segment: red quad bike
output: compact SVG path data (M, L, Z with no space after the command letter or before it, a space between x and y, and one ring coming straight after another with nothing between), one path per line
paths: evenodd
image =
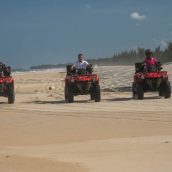
M74 102L74 96L81 95L86 95L90 94L91 100L93 100L96 102L100 102L101 100L101 94L99 82L99 78L97 74L92 74L92 68L91 66L89 67L85 70L79 70L76 74L76 70L71 71L71 65L68 65L67 68L67 74L65 80L65 90L64 88L65 100L66 102L70 103Z
M0 96L7 97L8 97L8 102L9 104L13 104L15 100L14 85L14 80L12 76L11 75L11 69L10 67L6 67L3 69L2 70L2 66L0 66Z
M168 77L167 71L161 71L162 68L160 63L156 64L158 65L156 66L151 67L145 71L145 66L144 68L143 63L136 63L135 65L135 69L136 71L134 75L134 80L132 88L133 96L133 98L138 99L143 99L144 97L144 93L146 92L153 91L157 91L159 92L159 96L167 98L170 98L171 96L171 87Z

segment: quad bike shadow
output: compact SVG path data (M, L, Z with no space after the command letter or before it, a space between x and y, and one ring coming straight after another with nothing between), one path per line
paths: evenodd
M25 102L28 103L33 104L31 103L36 104L66 104L66 101L64 100L57 100L59 101L56 100L52 101L54 100L49 101L35 100L37 101ZM93 103L91 101L85 100L75 100L75 103Z
M31 104L63 104L66 102L62 100L56 101L58 100L52 101L53 100L49 101L37 100L29 102ZM26 103L28 103L27 101Z
M117 98L105 99L101 99L109 102L123 102L132 101L133 99L133 97L120 97L122 98ZM161 97L155 96L150 96L148 97L144 97L145 100L152 100L161 99Z
M116 86L115 91L110 90L109 92L114 94L117 93L124 94L126 93L126 96L121 97L113 98L102 98L102 101L114 102L129 101L133 100L133 96L130 96L132 92L132 87L130 86L124 86L122 87L117 87ZM143 98L146 100L152 100L161 99L161 97L154 95L150 95ZM105 88L105 91L103 89L102 91L102 95L103 93L103 92L108 92ZM128 95L129 93L129 96L127 96Z

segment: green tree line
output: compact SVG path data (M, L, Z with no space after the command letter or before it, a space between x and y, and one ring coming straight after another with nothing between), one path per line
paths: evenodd
M114 56L110 58L91 59L88 60L91 64L96 65L94 64L101 65L132 65L136 62L139 62L144 61L145 55L145 49L143 48L139 48L139 46L136 50L132 50L124 51L120 53L112 55ZM167 48L163 50L159 47L158 47L154 50L153 51L154 56L157 57L160 62L164 63L168 62L172 62L172 43L168 43L168 44Z
M93 64L94 65L132 65L136 62L140 62L144 61L145 55L145 49L143 48L139 48L139 46L136 50L132 50L124 51L120 53L112 55L114 56L110 58L88 59L89 63ZM163 50L159 47L158 47L154 50L153 51L154 56L158 58L158 60L162 63L172 62L172 43L168 43L168 44L167 48ZM64 67L67 65L65 64L57 64L51 65L53 64L46 64L48 65L43 65L33 66L29 68L32 69L42 69L57 68Z

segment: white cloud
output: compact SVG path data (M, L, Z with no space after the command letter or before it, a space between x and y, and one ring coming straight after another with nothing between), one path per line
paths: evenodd
M141 21L146 19L146 16L144 15L139 14L139 12L134 12L130 14L130 17L131 19Z
M168 46L168 41L167 41L163 39L161 40L153 39L154 43L155 41L156 46L160 46L161 49L166 49Z
M170 33L171 37L172 35L172 30Z
M93 7L89 4L86 4L84 5L85 9L91 9Z
M168 42L164 40L160 41L160 46L163 50L164 49L168 47Z

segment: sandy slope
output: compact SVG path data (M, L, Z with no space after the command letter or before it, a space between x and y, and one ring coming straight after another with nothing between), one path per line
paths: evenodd
M96 69L101 77L102 99L102 103L95 103L89 100L89 96L80 96L76 98L76 102L72 104L66 104L63 99L63 92L64 82L63 84L64 73L54 72L19 73L14 75L16 82L16 102L13 106L5 103L6 99L1 98L0 111L0 168L5 172L53 171L66 172L84 171L99 172L112 172L116 171L121 172L129 171L136 172L143 172L147 171L154 172L172 172L172 99L162 99L158 97L156 93L146 94L145 100L141 101L133 100L131 97L130 87L132 82L133 67L120 66L116 67L103 67ZM167 65L165 68L172 74L172 66ZM51 91L49 87L53 88Z

